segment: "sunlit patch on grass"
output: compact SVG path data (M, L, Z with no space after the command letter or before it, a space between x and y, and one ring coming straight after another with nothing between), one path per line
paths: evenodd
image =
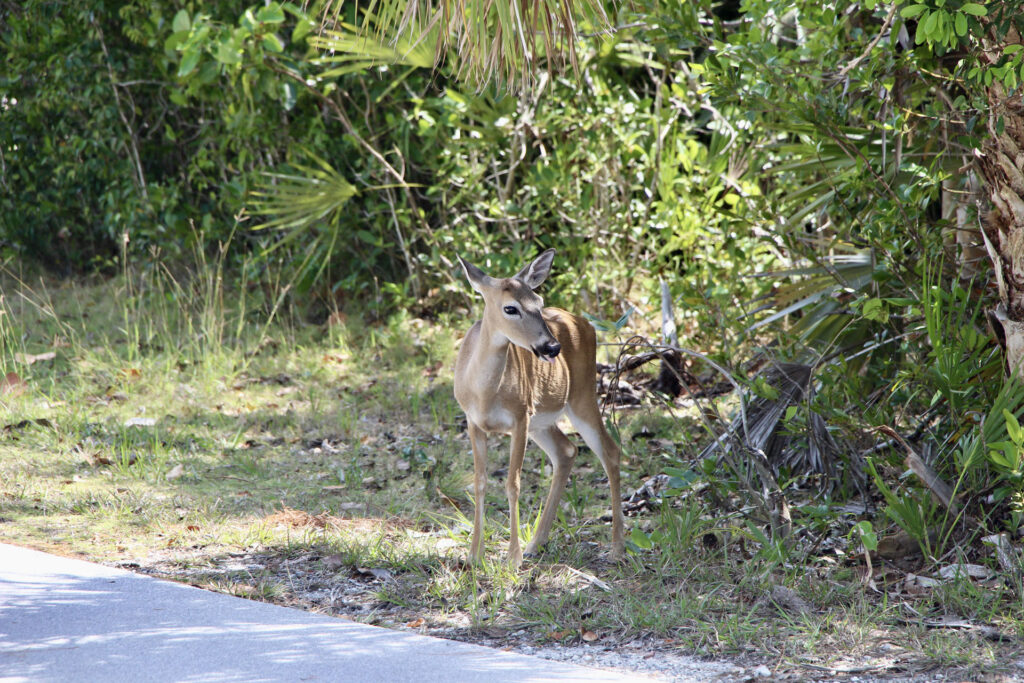
M38 354L62 338L54 357L19 369L26 390L0 395L0 539L79 555L236 595L387 625L500 644L657 642L664 650L760 660L766 652L802 672L868 657L882 672L894 662L908 671L941 664L969 672L991 668L1012 645L982 641L968 633L919 628L911 614L864 590L859 555L840 543L806 559L795 549L766 550L740 509L721 514L733 501L709 499L718 494L697 463L688 463L703 478L674 495L635 508L628 522L633 545L625 563L607 561L608 503L604 475L593 454L582 448L548 544L518 572L507 565L508 511L503 484L507 439L493 438L486 500L485 559L476 567L465 561L472 527L472 455L449 378L458 325L402 317L372 325L354 315L319 327L292 320L270 323L251 312L269 310L250 298L248 313L225 309L176 327L202 298L184 294L175 307L145 305L147 297L182 291L150 280L148 293L136 282L128 308L110 300L109 283L73 288L6 321L12 352ZM669 418L654 404L614 416L627 453L622 486L629 493L666 468L692 459L702 426L692 406ZM1021 638L1023 621L1005 606L1017 593L968 583L949 583L913 604L923 612L952 608ZM550 475L546 456L530 446L523 471L520 534L527 542L540 513ZM811 608L795 613L769 598L781 585ZM827 532L832 519L811 505L794 511ZM221 334L215 348L204 335Z

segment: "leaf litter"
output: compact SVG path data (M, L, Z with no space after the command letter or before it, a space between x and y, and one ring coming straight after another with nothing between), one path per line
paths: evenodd
M895 627L881 630L833 661L821 647L809 658L789 650L771 651L781 640L765 637L761 650L746 644L730 647L718 633L699 634L729 620L709 596L709 626L681 622L663 631L619 624L610 612L617 598L636 590L657 590L650 598L667 602L689 598L684 577L662 586L617 575L598 560L592 535L600 516L577 518L579 536L571 541L563 530L557 564L534 563L510 588L484 573L468 593L476 604L461 602L467 592L437 586L444 581L461 582L469 572L463 560L466 543L457 516L472 509L464 490L469 469L467 436L457 415L426 426L378 412L395 408L382 399L399 388L384 379L354 380L335 392L340 402L359 405L356 421L344 427L304 423L299 434L287 427L307 410L305 376L288 366L287 371L262 369L224 383L239 392L265 391L267 396L295 387L277 404L242 394L224 405L203 406L201 396L180 396L201 415L231 416L238 429L235 449L199 444L222 461L204 466L177 454L155 473L165 482L177 471L202 473L202 479L239 481L228 497L249 499L251 537L230 544L217 539L214 522L193 523L194 511L182 506L177 529L161 532L162 544L151 543L143 555L123 562L135 569L216 590L386 626L416 628L426 633L568 661L623 669L665 680L745 681L763 679L831 680L856 675L861 682L912 676L934 665L918 654L898 647L904 633ZM949 581L989 581L977 575L978 558L966 558L948 579L941 574L917 596L903 585L908 572L891 565L875 575L876 587L904 612L906 625L942 632L967 632L987 639L986 630L966 619L941 623L912 607ZM738 591L725 576L730 608L739 614L749 610L767 626L783 612L787 619L812 621L831 609L827 601L809 601L783 586ZM813 543L805 571L827 578L836 568L859 568L858 558L835 529ZM674 503L664 490L667 479L655 466L640 475L631 526L649 528L650 517ZM456 518L416 522L394 516L383 496L395 494L427 494L435 509ZM280 506L265 503L265 489L278 490L278 480L247 473L246 468L261 468L276 457L290 463L282 475L309 477L296 485L309 495L282 494ZM641 462L681 456L687 451L677 441L645 427L636 433L647 449L635 445L630 456ZM570 606L578 600L586 609L556 614L553 622L525 623L519 607L541 595ZM134 463L135 453L114 456L86 437L77 457L89 466ZM597 475L587 457L581 457L573 478L585 491ZM546 485L543 471L528 464L523 496ZM133 383L132 401L147 377L133 366L119 373L121 383ZM345 545L354 537L375 538L373 552L353 552ZM15 373L0 381L0 394L28 387ZM654 555L636 554L638 573L653 571ZM438 452L451 459L461 453L450 474L437 467ZM738 552L737 571L752 553L734 541L730 552ZM169 432L189 418L187 410L173 420L159 421ZM433 361L422 380L438 381L444 374ZM1015 542L991 542L994 548L1010 548L1002 554L1012 563ZM402 560L403 544L420 543L411 560ZM124 404L129 396L110 387L105 397ZM730 659L709 662L683 653L696 652ZM343 373L344 357L322 365ZM118 486L119 496L132 497L135 485ZM643 382L620 377L620 386L641 387ZM716 552L723 542L707 545L692 552ZM109 479L119 473L103 469L97 473ZM504 454L504 444L494 444L494 455ZM901 555L892 562L920 562ZM259 540L265 528L275 540ZM493 509L488 512L489 525L497 519ZM373 492L360 486L369 479ZM89 410L106 408L105 400Z

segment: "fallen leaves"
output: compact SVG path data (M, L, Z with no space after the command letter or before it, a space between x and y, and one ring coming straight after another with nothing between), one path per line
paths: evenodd
M118 372L119 377L124 380L131 382L140 379L142 374L140 369L133 367L129 367L123 368Z
M9 433L22 430L33 425L50 428L54 428L53 424L49 419L43 418L38 418L34 419L24 419L14 423L8 424L3 427L4 432Z
M346 565L346 562L344 558L341 554L335 554L323 558L322 562L325 568L329 571L336 571Z
M280 511L264 519L268 524L288 526L295 528L301 528L310 527L324 529L330 526L336 526L338 522L342 521L324 512L317 515L313 515L304 511L285 507Z
M550 631L546 634L548 639L556 642L560 642L573 635L577 635L583 642L590 643L600 640L601 636L594 631L587 628L581 625L576 630L566 629Z
M52 351L37 354L15 353L14 360L19 363L26 365L31 365L38 362L54 360L56 357L56 352Z
M806 614L814 611L811 605L790 588L780 585L776 585L772 588L769 599L781 609L785 611L800 614Z
M364 577L369 577L379 581L386 582L394 579L394 574L389 569L377 568L355 567L356 573Z
M982 580L990 579L994 574L992 570L984 566L975 564L965 563L958 563L940 568L938 572L940 577L944 579L967 578Z
M27 383L16 373L12 371L7 373L4 378L0 381L0 395L10 395L14 396L19 395L26 389Z

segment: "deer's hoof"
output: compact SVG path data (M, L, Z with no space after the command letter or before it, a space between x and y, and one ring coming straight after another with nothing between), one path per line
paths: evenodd
M524 556L525 558L534 559L538 558L543 552L547 545L546 543L537 545L530 543L527 547Z

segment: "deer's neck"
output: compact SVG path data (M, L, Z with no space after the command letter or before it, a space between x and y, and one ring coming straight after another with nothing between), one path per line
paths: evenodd
M508 338L488 325L486 319L481 324L480 336L474 364L477 376L481 379L479 386L490 388L496 391L502 383L502 379L506 372L506 368L512 365L512 344Z

